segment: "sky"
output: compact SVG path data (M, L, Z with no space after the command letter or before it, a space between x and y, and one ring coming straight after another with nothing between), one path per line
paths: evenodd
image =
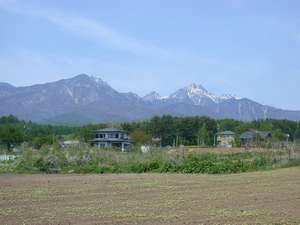
M142 96L152 91L156 91L164 96L192 83L200 84L211 92L218 94L231 94L252 99L261 103L286 109L300 110L300 1L296 0L184 0L125 0L87 0L83 1L65 0L0 0L0 82L7 82L17 86L24 86L67 78L83 73L100 77L117 90L123 92L132 91Z

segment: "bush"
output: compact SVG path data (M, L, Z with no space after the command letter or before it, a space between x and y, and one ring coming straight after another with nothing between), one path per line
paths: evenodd
M176 151L151 150L150 152L144 154L139 152L129 152L125 153L108 149L91 148L85 145L72 146L66 149L62 149L57 145L44 145L40 150L36 151L33 150L26 144L22 146L22 154L18 159L7 168L7 171L24 172L67 173L71 172L80 173L134 173L157 172L203 173L214 174L223 174L236 173L266 169L277 167L298 165L299 161L295 162L287 161L283 151L255 152L232 153L228 154L200 153L192 153L182 154L182 152ZM3 166L0 171L6 170Z

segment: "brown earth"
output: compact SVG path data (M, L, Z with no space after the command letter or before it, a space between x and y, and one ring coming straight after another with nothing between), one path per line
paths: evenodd
M55 225L62 224L90 224L94 225L111 224L126 224L151 225L168 224L172 225L193 224L300 224L300 167L231 175L195 175L173 174L120 174L98 175L0 175L0 225L35 224L51 224Z

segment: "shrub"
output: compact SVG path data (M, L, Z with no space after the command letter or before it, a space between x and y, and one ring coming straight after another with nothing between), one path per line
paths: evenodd
M38 172L55 173L59 172L92 173L134 173L157 172L205 173L214 174L221 174L236 173L266 169L274 167L291 166L298 165L299 161L288 161L286 154L282 151L254 152L233 153L227 154L203 153L188 153L184 154L178 151L171 151L153 150L144 154L140 152L123 152L106 149L91 148L85 145L72 146L66 149L62 149L57 145L43 145L39 151L32 150L27 144L22 145L22 153L19 158L8 167L2 167L0 171L4 171L29 172Z

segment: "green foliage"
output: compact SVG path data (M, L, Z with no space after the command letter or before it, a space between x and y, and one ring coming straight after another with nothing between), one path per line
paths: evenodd
M250 129L254 129L271 132L275 138L274 141L281 141L285 140L281 134L290 134L290 141L300 139L300 123L286 120L259 120L251 122L243 122L229 119L219 120L214 120L207 117L176 117L168 115L160 116L156 116L151 119L147 120L133 122L120 124L91 124L78 127L46 125L42 125L30 122L22 121L13 116L0 117L0 142L8 147L9 146L20 143L24 141L40 147L44 144L52 144L51 137L55 139L60 139L64 136L72 136L72 138L80 140L87 143L93 136L93 130L105 128L106 127L117 126L132 134L136 140L136 143L148 142L149 137L158 138L161 140L158 144L164 146L171 145L196 145L200 142L208 146L212 146L214 142L214 134L218 131L230 130L236 132L236 145L239 146L239 135L243 132Z
M298 122L296 126L295 133L294 131L294 136L295 140L300 140L300 122Z
M208 132L205 125L203 126L202 126L199 130L197 134L199 141L198 145L199 144L204 145L209 142L208 139L209 141L209 137Z
M36 169L34 166L36 159L35 155L31 147L27 144L22 144L21 148L22 150L22 154L18 159L16 166L16 171L19 172L35 171Z
M175 142L177 146L179 145L196 145L198 142L198 131L204 126L206 130L207 136L205 141L207 145L213 145L213 136L217 129L216 121L207 117L174 117L169 115L165 115L160 117L156 116L149 120L138 122L126 123L121 125L123 129L130 133L136 129L143 130L147 134L154 138L161 138L161 145L164 146L170 145L171 147Z
M150 135L147 135L143 130L139 129L135 129L131 134L130 132L130 136L132 140L135 144L144 144L148 143L148 145L151 141L151 139Z
M44 145L39 152L35 151L26 144L22 144L22 155L19 157L16 168L16 171L21 172L38 172L36 171L51 173L56 172L60 172L61 168L67 165L67 162L65 154L61 148L57 145L48 146Z
M7 124L16 124L21 122L18 118L12 115L8 115L10 116L6 116L0 117L0 125Z
M44 145L51 145L58 142L57 138L53 135L46 135L42 136L34 137L31 142L35 148L39 149Z
M272 140L275 141L284 141L286 140L286 136L285 135L280 129L275 129L277 130L272 131L271 136Z
M77 135L82 141L87 142L93 138L93 132L94 130L106 128L108 126L105 124L89 124L87 125L81 126L77 132Z
M235 131L237 127L238 127L243 124L243 122L230 119L226 119L218 121L218 129L221 131Z
M0 127L0 141L1 143L6 145L8 150L10 150L13 145L18 144L22 142L24 137L22 131L16 127L9 124L7 124L5 125Z
M283 152L274 151L260 152L248 152L223 154L207 153L189 153L183 154L179 151L173 151L169 152L160 150L153 150L145 154L138 152L133 152L123 153L119 151L91 148L85 144L71 147L66 149L62 149L56 145L44 145L41 149L37 151L24 144L22 147L22 155L17 159L15 164L10 165L10 172L29 172L34 173L38 172L51 173L134 173L157 172L197 173L220 174L239 173L249 171L263 170L279 166L298 165L299 161L293 159L288 161L280 160L283 156ZM0 171L4 171L1 167Z

